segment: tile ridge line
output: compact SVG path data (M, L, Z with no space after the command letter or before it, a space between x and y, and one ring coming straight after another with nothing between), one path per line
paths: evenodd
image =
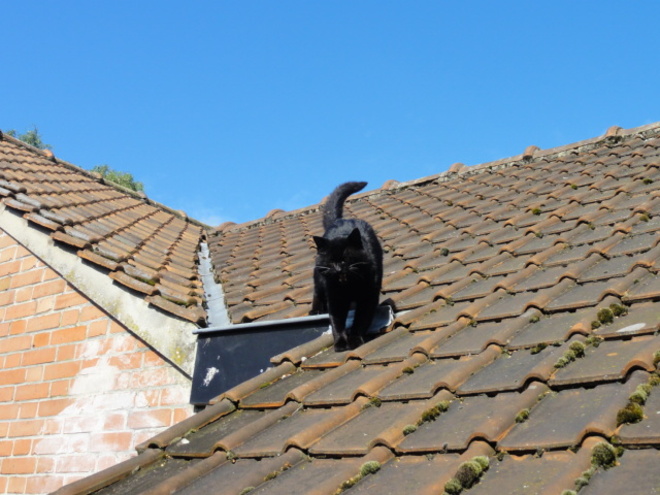
M461 177L466 177L492 168L503 169L520 163L529 164L541 159L563 154L572 150L581 151L586 151L604 142L620 142L637 135L647 138L660 135L660 122L652 123L628 129L623 129L617 126L612 126L604 133L598 136L563 145L545 149L541 149L533 145L527 147L523 153L500 159L468 166L461 163L455 163L447 171L404 182L399 182L395 180L388 180L381 187L353 195L347 200L347 204L357 199L378 196L433 182L446 182ZM230 223L224 224L214 230L219 234L244 231L292 218L308 215L316 212L320 209L321 203L312 205L289 211L273 210L264 217L238 224Z
M184 211L176 210L150 198L143 192L134 191L119 184L102 178L98 173L88 170L58 157L50 150L43 150L27 143L0 130L0 142L6 141L35 154L44 159L52 162L53 164L60 165L71 171L82 175L88 178L105 185L147 204L171 214L176 217L198 226L211 231L212 227L188 216Z

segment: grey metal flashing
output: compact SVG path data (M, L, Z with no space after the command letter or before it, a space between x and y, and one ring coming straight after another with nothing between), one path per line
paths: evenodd
M225 303L224 294L221 284L215 281L208 244L202 241L200 244L199 259L199 272L203 285L207 308L207 317L210 326L220 326L225 327L231 324ZM192 333L198 333L197 330Z

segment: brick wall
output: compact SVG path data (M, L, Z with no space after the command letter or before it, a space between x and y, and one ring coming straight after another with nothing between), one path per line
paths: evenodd
M0 493L36 494L50 492L65 484L112 465L135 455L134 446L167 427L188 417L193 411L188 404L190 382L147 346L73 288L62 278L8 235L0 230Z

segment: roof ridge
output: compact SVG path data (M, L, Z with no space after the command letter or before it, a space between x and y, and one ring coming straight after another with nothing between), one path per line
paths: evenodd
M598 136L567 144L545 149L533 145L527 146L521 154L468 166L458 162L453 164L446 171L412 180L403 182L388 180L379 188L361 192L350 197L347 201L349 203L361 198L387 194L411 187L438 181L443 182L451 180L458 176L469 176L487 170L507 168L517 164L530 164L542 158L558 157L570 151L587 151L596 147L605 142L614 142L618 143L639 135L646 139L660 134L660 122L653 123L628 129L623 129L618 126L610 126L605 133ZM280 209L272 210L264 217L240 223L226 222L215 228L215 232L219 233L243 231L258 227L317 212L320 208L322 202L286 212Z
M104 179L99 173L88 170L55 156L51 150L46 150L38 148L8 134L0 129L0 141L8 141L31 152L41 155L45 159L62 166L76 173L78 173L103 184L113 188L120 192L128 195L147 204L163 210L179 218L208 230L212 227L188 216L184 211L174 209L150 198L142 191L135 191L112 181Z

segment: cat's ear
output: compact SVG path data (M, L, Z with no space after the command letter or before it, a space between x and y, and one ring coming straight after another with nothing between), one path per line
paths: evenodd
M360 232L358 228L354 228L347 238L348 244L348 245L352 247L352 248L361 249L363 248L362 239Z
M313 240L314 240L317 247L317 250L322 251L327 249L329 243L327 239L323 237L317 236L313 236Z

